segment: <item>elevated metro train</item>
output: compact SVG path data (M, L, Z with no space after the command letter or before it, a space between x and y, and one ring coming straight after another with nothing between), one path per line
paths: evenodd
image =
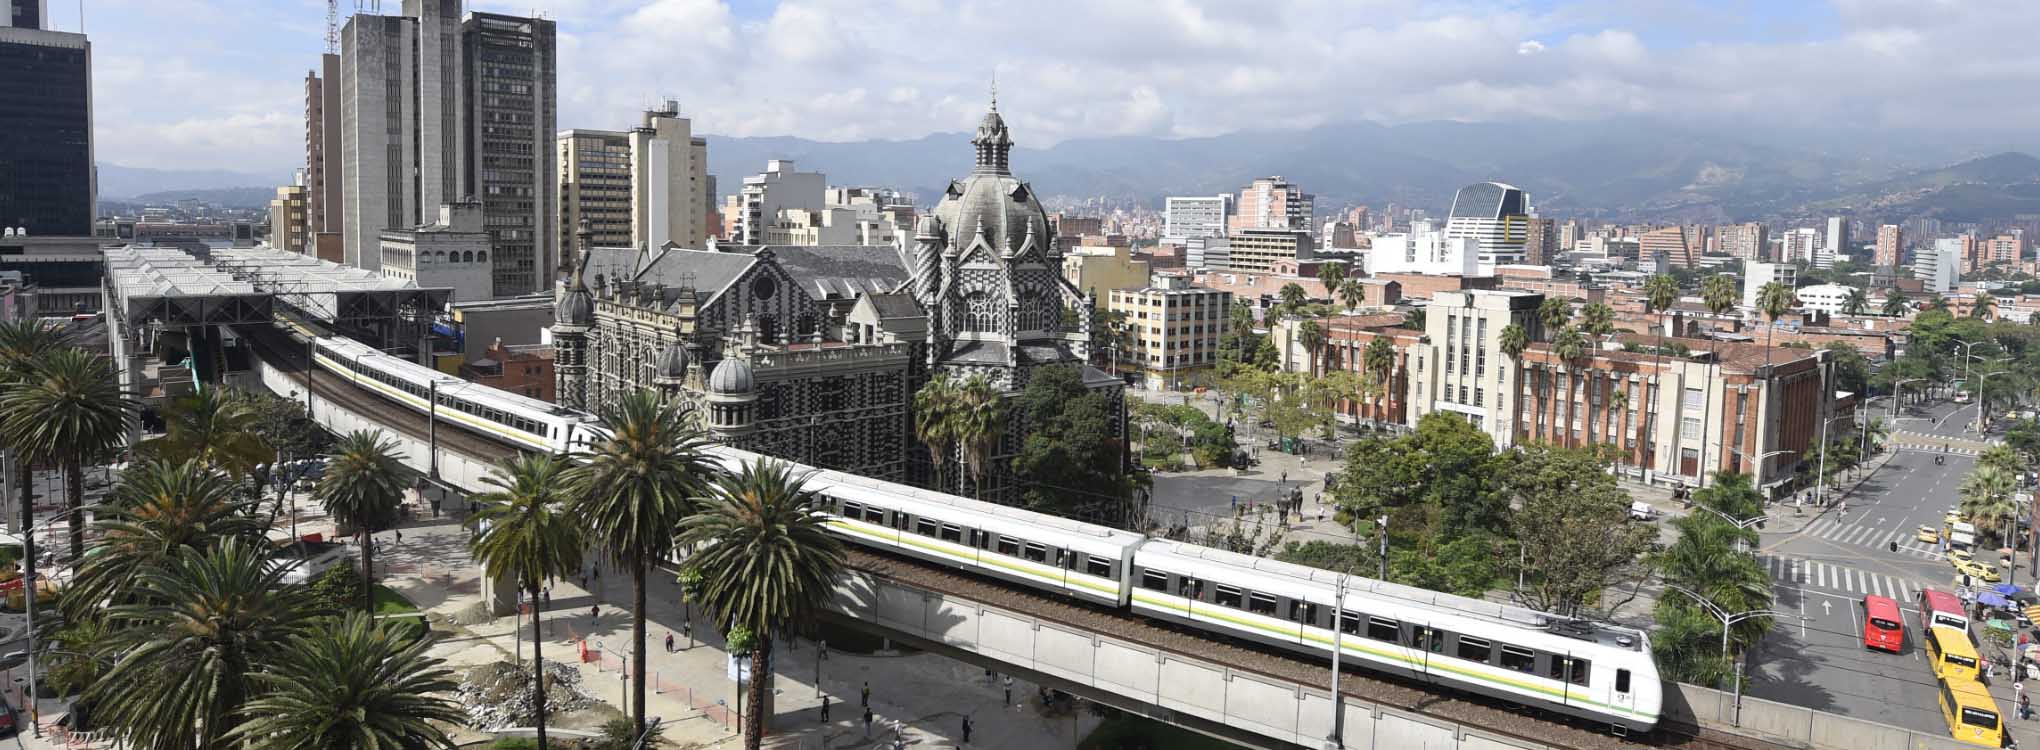
M847 541L1181 625L1322 658L1339 647L1345 660L1373 670L1601 722L1622 730L1648 732L1660 719L1662 686L1646 635L1638 630L1559 616L1177 542L830 470L812 470L807 484L825 498L829 527ZM590 415L471 383L344 338L317 338L314 347L316 365L421 413L435 392L441 419L523 448L552 453L571 452L601 438L602 430ZM730 469L766 458L737 448L716 447L714 459Z

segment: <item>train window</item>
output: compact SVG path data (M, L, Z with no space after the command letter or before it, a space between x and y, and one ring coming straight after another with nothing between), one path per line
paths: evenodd
M1201 599L1202 583L1196 579L1185 576L1179 579L1178 584L1178 594L1186 598L1193 599Z
M1277 611L1277 599L1270 595L1259 593L1253 593L1248 597L1247 608L1249 612L1273 617Z
M1590 660L1574 658L1572 662L1571 673L1569 681L1576 685L1584 687L1588 686L1591 672Z
M1358 635L1361 631L1361 618L1359 614L1347 611L1340 611L1338 615L1340 632L1351 635Z
M1038 543L1027 543L1023 550L1023 558L1037 562L1046 562L1048 558L1048 549L1045 545Z
M954 542L961 542L963 536L961 527L953 524L942 524L940 532L940 538L945 541Z
M931 520L923 518L916 520L915 533L925 536L934 537L938 535L939 531L939 527L937 523Z
M1502 667L1515 671L1526 673L1535 673L1535 654L1528 650L1504 644L1501 648L1499 663Z
M1547 672L1549 678L1562 681L1566 679L1566 670L1573 660L1568 657L1560 656L1553 656L1550 661Z
M1310 602L1291 600L1290 605L1289 620L1313 626L1317 620L1317 605Z
M862 508L861 504L847 501L842 502L842 514L845 518L854 519L861 518L862 512Z
M1460 636L1455 654L1460 658L1484 664L1492 659L1491 644L1485 640Z
M1141 586L1144 588L1157 591L1167 591L1168 573L1151 569L1143 571Z
M1367 636L1372 639L1390 642L1398 642L1400 638L1400 627L1398 621L1376 617L1368 617L1368 623Z
M1019 556L1020 542L1014 538L1001 535L996 540L994 545L995 551L1000 554L1012 556Z
M881 524L886 523L886 511L879 508L867 506L865 509L864 517L867 522Z
M1239 609L1242 603L1242 589L1225 585L1217 585L1215 602L1220 605Z
M1616 670L1616 679L1615 690L1619 693L1629 693L1631 686L1631 670L1623 669Z
M1091 575L1108 578L1112 577L1113 563L1112 559L1089 554L1086 564L1086 572Z

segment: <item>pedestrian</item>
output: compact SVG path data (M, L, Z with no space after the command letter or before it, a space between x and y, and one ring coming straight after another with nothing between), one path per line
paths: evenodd
M692 628L691 620L683 621L682 632L689 640L691 645L693 643Z
M1012 676L1008 675L1003 677L1004 695L1004 702L1008 705L1012 705L1013 701L1012 697L1013 681Z
M590 614L591 620L595 619L599 619L600 614L599 611L599 603L591 605L591 612Z
M831 701L829 696L824 695L820 707L820 722L827 724L830 720Z
M864 726L864 734L866 739L870 739L872 726L874 719L873 713L868 705L868 696L867 699L867 706L864 708L862 717Z
M400 528L394 530L395 541L397 544L401 544L403 540L403 535Z
M665 650L669 653L673 653L675 650L675 636L670 630L665 636Z
M2031 720L2032 716L2032 711L2030 705L2030 697L2020 694L2018 698L2018 707L2020 716L2022 720Z
M549 612L550 606L550 586L547 586L542 592L542 609Z
M817 644L818 660L823 661L828 661L828 652L826 639L819 639Z
M868 681L863 683L861 691L861 699L863 707L869 710L871 691ZM867 722L869 720L867 710Z
M962 738L962 744L969 745L973 729L973 725L969 717L965 716L962 720L961 728Z

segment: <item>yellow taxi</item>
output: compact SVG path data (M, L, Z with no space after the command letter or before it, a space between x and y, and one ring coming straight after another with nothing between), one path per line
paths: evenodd
M1931 545L1939 544L1940 539L1939 532L1939 528L1935 526L1922 524L1918 527L1916 533L1915 538L1920 542Z
M1958 567L1973 560L1972 554L1968 550L1953 549L1948 552L1946 558L1950 564Z
M1944 524L1951 526L1964 521L1958 509L1954 507L1950 507L1944 515Z
M1959 573L1987 583L1996 583L2001 579L1994 567L1969 559L1955 560L1951 558L1951 562Z

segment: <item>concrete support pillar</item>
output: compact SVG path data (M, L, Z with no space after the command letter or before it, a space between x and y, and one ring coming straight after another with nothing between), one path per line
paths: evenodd
M483 594L491 615L500 617L517 614L518 592L514 582L506 577L491 577L477 564L477 574L480 580L484 582Z

